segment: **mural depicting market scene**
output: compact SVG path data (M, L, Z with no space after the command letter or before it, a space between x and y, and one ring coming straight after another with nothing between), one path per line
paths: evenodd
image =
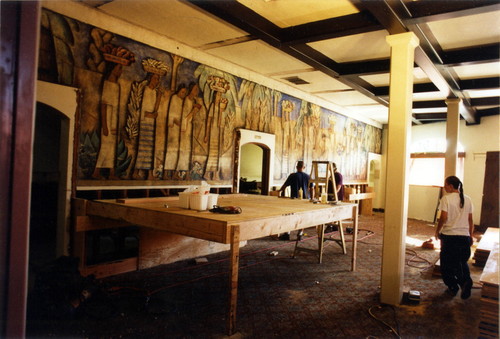
M321 107L225 72L76 21L47 10L43 10L39 71L39 80L57 83L78 88L81 96L78 119L79 125L78 180L99 180L103 183L114 183L118 180L165 180L174 181L205 180L222 183L230 183L233 177L233 166L235 147L235 131L240 128L274 134L276 138L274 180L282 180L293 171L297 159L310 163L314 160L335 161L347 180L366 179L368 152L380 153L382 133L380 129L341 115Z

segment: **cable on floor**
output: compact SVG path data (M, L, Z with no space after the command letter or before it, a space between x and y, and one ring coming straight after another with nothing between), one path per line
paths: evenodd
M396 312L395 308L393 306L389 305L384 305L392 309L393 313L394 321L396 324L396 329L391 326L385 321L379 318L373 314L372 309L375 308L382 309L382 305L375 305L371 307L370 307L368 311L370 315L370 316L390 329L391 333L393 333L397 338L401 338L400 333L399 335L400 330L399 323L397 319Z
M406 261L406 264L411 267L418 268L423 269L421 270L426 270L433 265L430 261L424 258L418 254L415 250L407 249L406 250L406 254L408 255L412 255L412 257ZM424 265L426 266L421 266Z

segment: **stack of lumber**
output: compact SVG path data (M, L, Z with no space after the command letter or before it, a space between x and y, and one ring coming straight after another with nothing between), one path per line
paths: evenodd
M479 326L480 338L499 338L499 273L498 269L499 255L499 246L498 241L491 250L489 257L484 267L480 280L482 284L480 313L481 313Z
M477 247L473 257L475 266L484 267L488 259L491 250L499 241L499 229L490 227L486 231L482 237Z

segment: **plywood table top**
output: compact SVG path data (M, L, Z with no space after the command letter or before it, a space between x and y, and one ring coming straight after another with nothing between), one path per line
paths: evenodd
M239 206L242 210L242 214L224 214L186 209L179 207L179 200L170 198L118 199L89 201L86 214L103 217L122 220L135 224L207 240L225 243L230 243L230 227L236 225L240 226L240 240L248 240L308 227L330 222L334 220L348 219L353 217L353 209L356 205L351 203L325 204L314 204L307 200L281 198L270 196L235 194L219 195L218 206Z

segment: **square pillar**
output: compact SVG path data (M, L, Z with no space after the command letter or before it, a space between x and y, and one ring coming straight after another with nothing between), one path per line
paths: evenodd
M382 303L386 304L395 305L401 302L403 291L405 259L408 199L408 189L407 178L409 166L409 143L411 130L414 52L420 40L411 32L394 35L390 35L386 39L391 48L388 137L386 193L384 228L382 260L381 293L380 298Z

